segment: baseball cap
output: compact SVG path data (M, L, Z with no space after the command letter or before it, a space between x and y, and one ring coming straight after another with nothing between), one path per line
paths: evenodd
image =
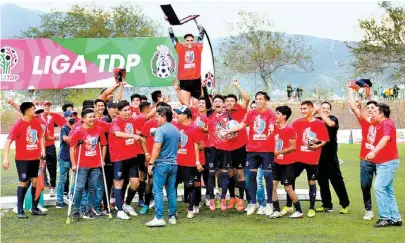
M107 107L108 109L113 108L118 108L118 103L115 101L111 101L107 103Z
M69 111L64 112L64 117L66 117L64 118L69 117L73 115L73 111L67 110Z
M40 108L41 107L36 108L35 113L36 114L42 114L40 113L44 112L44 109Z
M40 105L42 107L46 105L52 105L52 102L48 101L49 100L45 100L41 102Z
M192 112L190 110L187 106L183 105L178 108L174 109L174 110L178 115L183 114L188 114Z

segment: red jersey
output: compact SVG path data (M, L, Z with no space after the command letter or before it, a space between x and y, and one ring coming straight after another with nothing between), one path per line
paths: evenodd
M41 119L43 123L42 124L46 126L46 130L47 136L54 137L55 129L55 125L59 126L60 127L64 126L66 123L66 121L63 116L60 115L56 113L49 113L48 115L42 114L40 115L39 119ZM49 146L54 145L54 142L56 141L45 141L45 145L46 147Z
M132 118L136 118L137 116L141 114L140 109L141 108L133 108L131 105L131 111L132 115L131 113Z
M28 122L21 119L16 121L11 128L8 138L16 142L16 147L15 160L36 160L40 159L41 147L40 140L43 139L43 130L40 123L37 119L33 119Z
M257 108L248 112L245 117L243 121L244 124L249 127L249 137L246 150L249 152L274 152L274 139L272 135L271 136L270 125L275 125L275 115L270 109L266 109L262 114Z
M132 138L124 139L125 138L120 138L114 135L117 131L133 135L136 131L135 130L135 125L134 121L131 117L127 120L122 119L119 115L115 118L114 118L111 124L111 128L108 136L110 157L111 162L117 162L135 157L136 157L137 153L137 147L139 146L139 142Z
M387 162L392 160L399 159L399 156L397 148L397 139L396 128L394 123L391 119L387 119L377 125L376 141L375 145L377 145L381 139L385 136L389 136L391 138L390 139L383 149L378 152L375 157L371 162L376 163L378 164Z
M103 146L107 145L105 134L99 127L94 127L87 129L81 127L76 129L72 136L71 140L69 144L72 147L76 147L80 140L84 142L80 145L81 149L78 146L76 149L76 162L79 163L79 168L96 168L101 166L101 157L99 145ZM79 154L79 150L81 150L80 158L80 162L78 159Z
M208 118L208 130L209 140L211 144L211 146L221 150L225 150L230 151L229 149L229 145L235 137L237 133L231 133L227 134L225 133L226 129L226 123L232 119L225 113L217 114L219 113L215 112Z
M248 140L247 132L245 128L237 133L236 138L231 142L229 146L229 150L235 150L240 148L246 145L246 143ZM240 104L235 104L234 109L227 114L233 119L231 120L235 120L240 123L243 122L245 116L247 112Z
M94 126L96 126L100 128L104 133L109 133L111 126L111 124L104 121L100 118L97 118L94 122Z
M208 139L208 133L203 131L203 128L207 128L208 124L208 119L206 115L201 115L198 110L197 108L191 108L192 116L193 123L198 127L200 128L201 132L202 139L205 148L210 147Z
M181 134L181 147L178 151L177 164L180 166L195 167L196 165L196 156L194 148L194 144L201 142L201 135L200 128L199 128L192 123L189 125L185 125L178 123L172 122L172 124L178 128Z
M203 46L202 44L198 42L194 44L191 48L189 48L182 44L178 42L175 47L178 55L178 77L177 75L178 80L192 80L196 79L201 78L201 57Z
M137 118L134 118L135 132L135 134L140 135L144 125L145 124L147 120L146 119L146 115L145 115L141 113L140 114L135 117ZM140 142L138 142L136 148L135 152L138 154L144 154L144 152L143 150Z
M150 155L152 155L152 152L154 144L154 133L158 127L158 124L156 120L152 118L145 123L141 132L141 135L145 137L146 138L146 142L147 150Z
M377 128L377 124L373 124L369 122L365 119L359 119L359 121L362 131L362 138L360 154L360 159L365 160L366 157L368 153L372 151L377 144L379 140L376 140Z
M308 145L320 141L324 141L329 142L329 135L325 124L321 120L317 119L311 122L310 122L303 118L295 120L292 126L295 130L297 134L296 151L295 155L297 162L301 162L307 164L314 165L318 164L322 148L320 148L314 151L308 149Z
M287 126L281 129L276 128L274 131L275 146L275 150L279 151L287 148L291 146L290 145L289 139L294 139L297 137L294 129L291 125L287 125ZM274 158L275 162L279 164L284 165L291 164L295 162L294 152L287 154L281 154L278 156Z

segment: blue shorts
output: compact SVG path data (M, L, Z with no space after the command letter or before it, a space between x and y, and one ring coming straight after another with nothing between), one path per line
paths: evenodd
M247 165L246 165L248 169L258 169L260 166L264 171L268 170L272 170L274 163L274 153L272 152L248 152L247 155L247 161L248 159Z
M135 156L134 158L111 163L113 164L114 176L114 180L123 180L126 178L139 178L139 171L138 162Z

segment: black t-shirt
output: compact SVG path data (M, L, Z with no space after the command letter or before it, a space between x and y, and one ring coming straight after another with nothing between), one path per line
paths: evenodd
M106 165L112 165L111 160L110 162L109 147L107 147L107 151L105 161ZM105 116L101 118L101 120L108 123L112 123L112 119L109 115L108 113L106 116L105 114ZM106 137L108 143L108 133L105 133L105 137Z
M337 153L338 149L337 137L337 133L339 128L339 124L338 119L334 116L332 115L328 117L335 122L335 127L330 127L326 124L325 124L327 128L329 136L329 140L331 140L325 144L322 149L321 157L328 156L329 154L329 156ZM321 120L323 120L319 117L316 118Z

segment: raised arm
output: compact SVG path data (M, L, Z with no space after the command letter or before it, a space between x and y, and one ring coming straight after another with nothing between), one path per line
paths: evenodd
M196 22L197 27L199 32L198 40L197 41L202 44L204 40L205 32L203 27Z
M173 82L173 86L175 90L181 104L184 105L188 106L188 107L190 106L189 101L188 101L181 95L180 88L178 84L177 80L174 80Z
M165 19L169 27L168 28L169 35L171 39L174 46L175 48L178 43L178 40L173 31L173 29L168 20L167 16L165 16Z
M360 110L356 105L353 95L353 90L349 88L348 89L349 106L357 118L357 119L361 119L362 115Z
M105 90L103 92L99 97L99 99L102 99L104 101L108 100L108 96L112 95L112 93L121 85L118 83L113 86L109 88L108 88Z
M248 108L250 98L249 97L249 96L246 91L243 90L238 81L239 80L233 80L233 83L235 86L239 91L243 98L243 101L241 105L245 110Z

